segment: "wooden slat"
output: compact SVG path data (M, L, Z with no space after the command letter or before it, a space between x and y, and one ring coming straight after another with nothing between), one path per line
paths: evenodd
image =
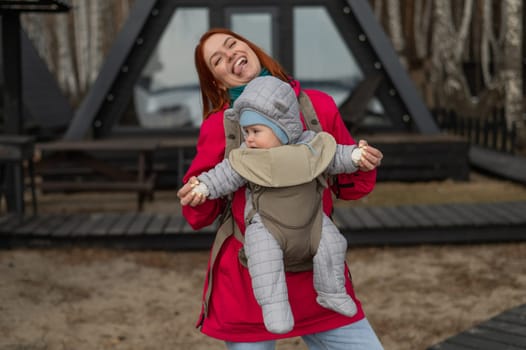
M46 224L46 222L52 219L52 215L39 215L41 216L31 217L23 221L19 226L14 229L14 233L18 235L31 235L35 234L38 227Z
M125 234L130 235L139 235L144 233L146 229L147 226L151 220L153 216L153 214L149 213L138 213L140 214L136 215L133 221L125 233Z
M500 314L481 323L472 328L451 337L442 342L429 347L428 350L456 350L464 348L466 349L489 350L499 349L514 350L522 350L526 349L526 304L524 304L512 309L504 311Z
M483 337L479 334L462 333L450 339L449 342L455 344L459 346L464 346L464 349L489 350L505 349L508 350L519 350L522 348L515 347L509 344L504 343ZM449 346L437 348L439 349L450 350Z
M83 214L74 214L70 216L70 217L54 230L52 236L59 237L66 237L71 236L72 232L78 227L82 225L87 219L87 215Z
M439 217L446 221L447 224L450 225L461 226L466 225L466 221L462 215L456 210L448 205L434 205L433 208L437 213L440 213Z
M413 222L413 223L417 225L417 227L428 227L434 224L419 210L417 208L415 205L409 205L407 206L402 206L397 208L398 210L408 216Z
M36 235L46 236L50 236L53 234L54 230L67 220L68 216L66 215L51 215L49 220L35 228L36 229L32 232Z
M501 332L517 335L524 337L524 344L526 344L526 323L524 320L516 319L507 319L507 320L500 318L501 319L495 318L483 323L481 327ZM516 321L522 321L522 324L519 322Z
M457 210L462 216L466 218L468 224L476 225L477 226L481 226L489 223L487 219L487 218L482 217L472 210L470 205L460 204L450 204L453 209L453 210Z
M93 227L92 231L93 235L101 236L106 235L107 235L113 226L118 220L120 218L121 214L115 213L105 213L102 219Z
M16 234L26 235L41 236L46 236L50 234L50 227L56 227L60 221L53 215L48 214L31 218L27 220L20 226L15 230ZM64 215L60 215L60 216L64 221Z
M422 216L428 220L431 225L429 226L438 227L443 227L447 226L447 222L446 222L439 217L436 212L431 206L421 205L415 205L414 207L418 212L422 214Z
M495 330L486 328L483 323L480 325L467 331L469 333L475 335L480 338L488 339L500 343L508 345L516 346L522 349L526 349L526 338L523 334L522 336L508 333L504 330Z
M502 207L515 215L519 218L521 218L525 221L522 222L526 222L526 201L521 201L523 202L510 202L500 203L501 207Z
M170 216L165 214L156 214L158 215L154 215L145 231L145 234L161 234L164 230L164 228L170 219Z
M111 235L122 235L126 232L133 221L137 215L137 213L133 212L128 212L123 214L118 218L116 222L109 231L108 234Z
M361 218L360 219L363 223L365 227L370 228L381 228L382 226L381 222L374 216L370 212L369 208L357 207L352 209L357 217Z
M398 228L402 226L400 221L398 221L396 217L392 215L393 214L384 207L372 207L368 209L374 217L382 224L382 227L389 228Z
M93 234L93 230L99 222L103 220L103 214L99 213L96 213L89 215L81 226L76 227L72 232L72 236L78 237L81 236L86 236L92 234Z
M172 215L164 228L164 233L167 234L177 234L181 233L185 220L181 215Z
M394 207L385 207L384 209L392 215L400 224L401 225L397 227L403 227L414 228L419 226L419 223L415 221L411 215L404 211L400 210L400 208Z
M504 314L515 314L522 315L523 318L526 319L526 303L522 305L512 309L508 310L509 311Z
M469 207L477 214L482 217L483 217L487 220L487 224L506 224L510 222L503 216L501 215L496 211L494 210L489 210L488 208L483 206L479 204L476 204Z
M526 315L523 313L517 312L514 310L510 310L509 312L501 314L496 317L495 316L495 320L505 322L519 324L523 324L526 328ZM523 333L526 334L526 332Z
M507 221L513 224L517 224L526 222L526 213L524 213L523 217L519 216L502 206L497 203L482 203L481 205L489 210L497 212L500 215L506 218Z
M365 225L351 208L335 208L334 213L337 217L338 221L341 223L339 229L343 231L350 231L364 229Z
M480 146L471 145L469 152L469 157L471 164L478 168L484 169L486 171L523 184L526 184L526 157L519 155L513 155L488 149Z

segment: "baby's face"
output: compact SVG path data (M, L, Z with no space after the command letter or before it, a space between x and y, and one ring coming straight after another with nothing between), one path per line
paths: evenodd
M248 148L259 148L264 149L281 146L282 145L279 139L274 133L271 128L264 125L257 124L244 127L245 142Z

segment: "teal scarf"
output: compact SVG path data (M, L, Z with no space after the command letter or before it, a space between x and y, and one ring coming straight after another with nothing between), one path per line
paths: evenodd
M228 91L230 98L230 106L231 108L233 104L236 99L241 95L244 90L246 86L247 85L244 85L236 87L232 88L229 88ZM266 76L271 75L271 74L267 69L263 67L259 76Z

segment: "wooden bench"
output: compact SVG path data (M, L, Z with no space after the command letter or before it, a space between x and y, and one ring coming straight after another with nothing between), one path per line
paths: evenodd
M107 139L103 140L77 141L60 141L45 143L37 143L36 150L41 153L41 160L38 164L38 173L42 175L41 189L43 193L50 192L85 192L90 191L113 192L131 191L137 193L138 210L142 210L145 198L153 198L156 176L153 170L153 157L155 152L159 147L159 141L148 139ZM103 154L122 154L133 155L137 160L136 167L131 171L122 166L104 158ZM75 168L83 170L84 174L72 172Z
M159 150L169 151L168 152L172 151L176 152L177 176L176 184L179 185L183 183L182 179L188 167L193 159L197 142L197 137L178 137L180 138L163 139L159 141ZM189 152L191 156L188 155Z

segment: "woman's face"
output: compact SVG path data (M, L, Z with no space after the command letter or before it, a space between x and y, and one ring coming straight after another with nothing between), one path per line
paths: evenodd
M225 89L245 85L260 74L261 68L261 64L255 53L245 42L238 39L227 34L218 33L213 35L207 39L203 46L203 50L204 58L208 67L219 84L219 88Z

